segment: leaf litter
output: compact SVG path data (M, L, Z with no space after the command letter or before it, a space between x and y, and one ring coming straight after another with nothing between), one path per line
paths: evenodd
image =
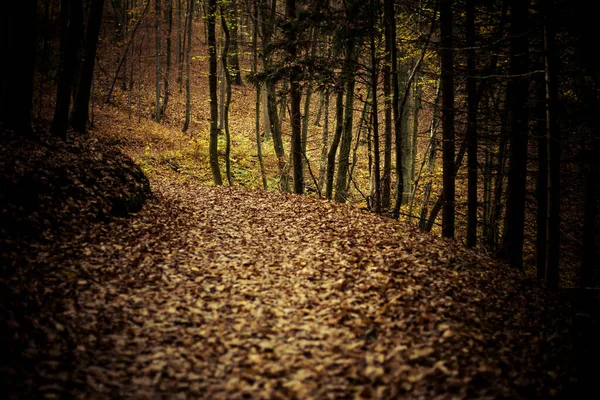
M415 228L355 208L309 197L237 188L206 186L168 174L153 174L153 196L138 214L85 226L44 243L31 243L20 255L18 271L1 279L7 352L0 367L10 394L51 398L204 398L225 399L330 398L349 399L393 398L436 399L488 398L538 398L565 395L575 382L569 319L559 300L495 260L453 242L418 232Z

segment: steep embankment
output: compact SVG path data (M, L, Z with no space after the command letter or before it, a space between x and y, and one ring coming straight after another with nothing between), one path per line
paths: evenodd
M9 393L31 397L46 395L88 398L136 397L219 398L525 398L566 395L575 375L568 320L554 298L485 256L358 209L312 198L269 192L200 185L176 173L155 173L152 183L155 196L132 219L115 218L66 233L53 243L31 244L29 255L14 255L18 272L2 278L3 305L2 312L8 357L2 366L2 384L11 387Z

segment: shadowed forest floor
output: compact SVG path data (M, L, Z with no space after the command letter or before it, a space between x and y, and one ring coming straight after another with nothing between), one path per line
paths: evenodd
M512 398L571 397L577 373L570 315L552 295L486 256L359 209L313 198L247 189L204 186L166 169L151 178L153 196L140 212L129 218L115 218L76 229L49 242L25 244L13 258L19 272L2 279L4 325L8 347L0 370L11 395L24 397L137 398Z

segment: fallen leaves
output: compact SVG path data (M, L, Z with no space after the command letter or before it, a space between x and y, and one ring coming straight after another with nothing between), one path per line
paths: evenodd
M20 272L1 281L13 302L29 304L1 309L11 333L11 346L27 349L19 357L22 366L54 364L52 368L13 370L12 393L35 396L114 397L249 398L522 398L558 394L571 383L574 373L565 367L555 372L571 347L565 340L548 341L557 332L562 339L567 325L556 312L548 320L540 317L547 298L520 285L519 277L492 260L399 223L348 207L310 198L269 192L204 186L188 181L175 181L156 176L152 182L156 195L138 215L85 228L52 244L35 245L30 257L20 260Z

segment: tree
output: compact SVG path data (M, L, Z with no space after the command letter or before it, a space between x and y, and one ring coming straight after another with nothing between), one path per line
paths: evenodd
M208 78L209 82L210 104L210 136L209 153L210 165L213 177L213 181L215 185L222 185L222 180L220 172L218 157L218 111L217 88L217 65L216 42L216 36L215 27L217 7L216 0L209 0L207 14L208 43L209 55L209 73Z
M466 38L467 49L467 77L466 81L467 89L467 101L468 105L467 122L468 160L468 192L467 233L467 247L474 247L477 240L477 172L478 167L477 156L477 91L475 73L475 11L474 0L466 0Z
M525 213L526 178L527 166L528 118L526 105L528 96L529 80L527 73L529 68L528 35L528 11L529 1L511 0L509 3L511 15L510 34L510 59L509 70L510 76L506 95L509 119L509 138L510 146L507 196L503 245L506 259L515 268L522 269Z
M559 280L560 233L560 133L557 118L558 84L557 80L558 72L558 65L555 32L554 24L555 24L553 8L545 1L544 26L544 41L546 93L546 114L548 153L548 186L547 243L546 273L545 280L547 286L552 289L558 288Z
M378 15L377 5L374 0L371 0L371 30L370 34L371 66L371 80L372 102L372 117L373 139L373 180L373 208L376 213L381 213L380 162L379 137L378 108L378 96L377 92L378 80L378 61L376 55L376 45L375 41L376 33L376 18Z
M188 131L191 114L191 86L190 82L191 72L191 55L192 23L192 17L194 1L192 0L188 0L187 7L186 20L186 25L185 32L187 36L187 46L185 50L186 78L185 77L186 99L186 110L184 124L182 130L184 133Z
M155 0L155 76L155 84L156 88L155 93L155 121L160 123L161 119L161 81L162 77L161 58L161 26L162 13L161 8L161 0Z
M79 39L83 31L83 14L81 0L61 0L61 23L60 46L60 62L56 100L56 104L51 128L51 132L56 135L65 138L68 125L69 114L74 80L77 50L79 43Z
M37 13L37 0L22 0L20 1L13 1L3 4L4 11L0 19L0 53L3 59L0 65L0 127L12 130L19 134L31 135L33 85L35 54L35 32Z
M440 51L441 59L442 116L443 144L443 199L442 222L442 236L449 238L454 238L455 220L455 211L454 207L455 195L455 171L454 154L455 150L454 135L454 76L453 57L452 0L440 0L440 23L441 47Z
M71 124L74 130L78 132L84 132L87 126L89 111L89 106L93 77L97 46L101 23L104 4L104 0L92 0L88 20L86 36L78 88L76 94L74 105L71 116Z
M287 25L286 34L288 43L287 48L289 56L288 62L292 64L289 74L291 107L290 116L290 120L292 135L291 142L291 149L293 162L294 192L298 194L303 194L304 190L303 167L302 159L303 153L301 137L301 121L300 106L301 98L299 86L299 73L298 66L294 65L297 56L296 39L296 0L286 0L286 9Z

